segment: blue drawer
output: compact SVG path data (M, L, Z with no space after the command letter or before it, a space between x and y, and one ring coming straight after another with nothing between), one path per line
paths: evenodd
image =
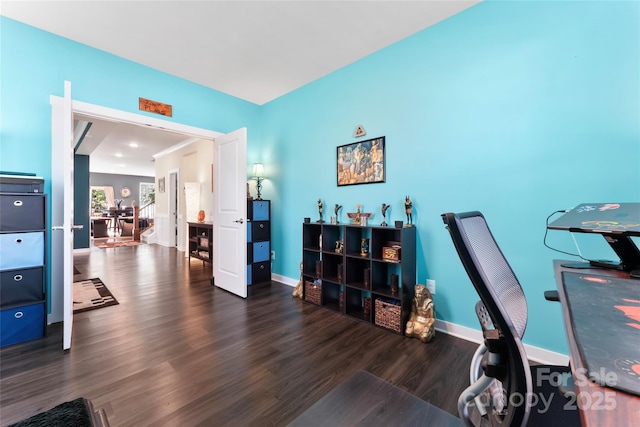
M14 306L28 304L44 300L44 287L43 283L44 279L44 267L36 267L27 269L9 270L0 272L0 307Z
M44 301L40 303L13 308L0 311L0 347L21 342L43 337L44 335L45 316Z
M252 223L251 221L247 221L247 242L251 242L252 240Z
M269 221L269 201L252 201L252 215L251 217L252 221Z
M251 285L252 283L252 265L247 265L247 276L246 281L247 279L247 285Z
M20 233L0 234L0 270L17 269L44 265L44 232L31 232L29 233Z
M253 244L253 263L270 260L270 245L268 241L265 242L257 242Z

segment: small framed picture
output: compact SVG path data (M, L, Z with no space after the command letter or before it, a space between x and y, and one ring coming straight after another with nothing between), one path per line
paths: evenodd
M164 193L165 191L165 178L163 177L158 179L158 189L159 193Z
M337 185L339 186L385 182L385 136L372 139L344 145L337 147Z

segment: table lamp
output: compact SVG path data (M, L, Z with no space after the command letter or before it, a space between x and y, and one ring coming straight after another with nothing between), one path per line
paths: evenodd
M262 180L265 178L264 173L264 168L262 163L253 163L252 178L256 180L256 184L257 196L256 200L262 200L261 196L262 184Z

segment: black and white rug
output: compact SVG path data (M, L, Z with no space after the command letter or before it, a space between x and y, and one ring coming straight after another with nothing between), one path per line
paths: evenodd
M63 403L47 411L40 413L22 421L10 425L9 427L91 427L95 426L94 419L92 415L93 407L89 400L83 398L79 398L72 401Z
M94 278L73 283L73 301L74 307L73 312L78 313L100 308L119 304L116 299L109 290L99 278Z

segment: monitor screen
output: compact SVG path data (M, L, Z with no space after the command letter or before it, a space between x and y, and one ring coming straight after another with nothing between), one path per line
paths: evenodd
M549 224L547 229L567 230L573 232L595 233L602 234L624 234L630 236L640 236L640 203L583 203L568 211L563 215Z

